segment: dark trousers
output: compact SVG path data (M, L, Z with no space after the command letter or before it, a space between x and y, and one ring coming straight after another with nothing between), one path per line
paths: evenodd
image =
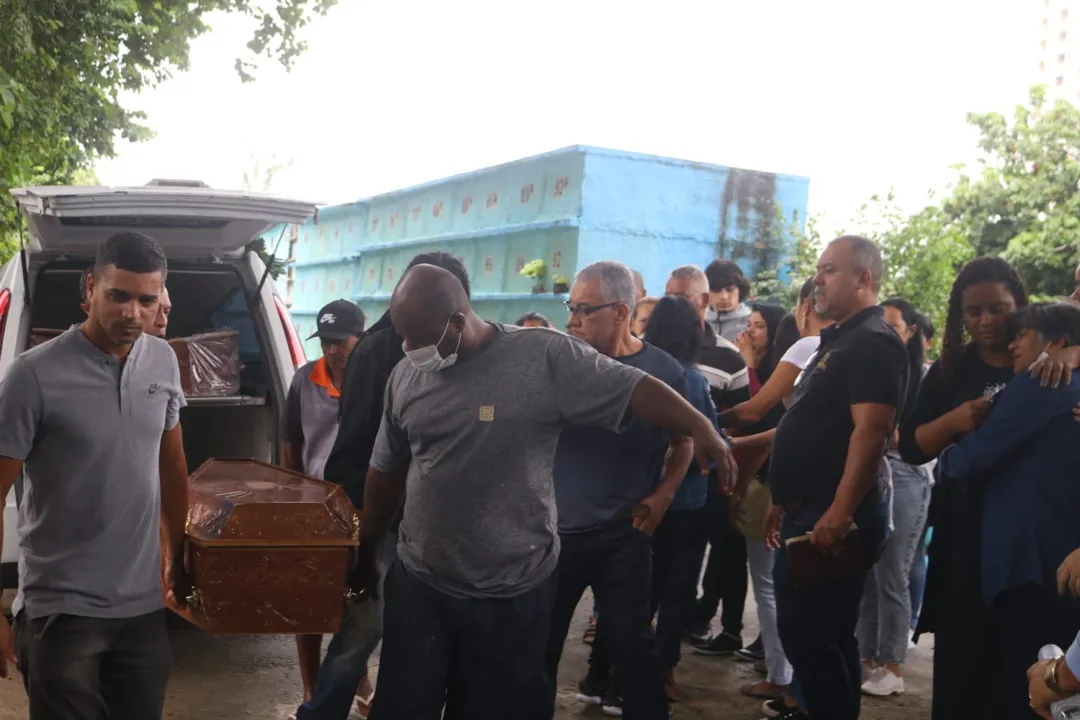
M533 695L541 667L555 583L554 575L535 588L515 597L503 599L454 598L438 591L407 570L399 560L394 563L386 579L383 618L383 642L377 686L371 713L371 720L513 720L520 717L523 699Z
M630 719L653 720L667 717L667 702L664 694L663 675L651 626L650 599L652 542L650 538L626 522L590 533L562 534L556 598L553 606L543 674L543 694L537 704L539 717L548 720L553 717L559 663L572 618L586 587L592 587L599 615L597 632L590 661L590 676L600 681L608 679L612 665L618 666L619 686L624 702L624 717Z
M707 510L709 554L702 580L702 594L697 603L694 621L695 625L707 626L715 616L722 603L721 621L723 632L740 637L743 629L743 618L748 589L748 579L746 545L745 537L733 528L730 521L728 498L719 492L710 476Z
M857 720L861 702L861 670L858 644L854 635L867 572L853 573L841 579L795 588L789 577L789 556L785 550L777 552L774 573L779 632L785 652L799 681L806 707L811 717L832 720ZM876 562L887 533L888 500L864 505L856 515L855 521L861 532L868 556ZM825 509L802 506L787 513L781 526L781 541L811 531Z
M30 619L21 611L15 623L17 657L29 701L29 720L154 720L162 717L166 686L172 663L172 652L167 633L165 609L142 616L119 619L105 619L66 615L53 615Z
M707 527L707 508L697 510L681 511L668 511L653 536L653 570L651 612L657 616L656 633L660 659L664 669L676 667L681 657L681 642L692 618L697 584L705 551L706 537L703 528Z
M1027 669L1036 662L1040 647L1053 643L1066 650L1070 646L1080 628L1080 613L1075 606L1057 595L1056 588L1052 590L1037 584L1028 584L1004 592L993 601L990 614L997 642L996 675L985 687L996 697L994 716L1006 720L1035 720L1036 716L1029 707Z

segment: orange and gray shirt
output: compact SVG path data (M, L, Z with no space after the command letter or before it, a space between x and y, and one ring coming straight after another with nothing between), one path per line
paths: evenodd
M325 466L337 436L340 391L333 385L325 357L300 367L294 375L288 394L282 427L282 440L300 449L303 473L322 479Z

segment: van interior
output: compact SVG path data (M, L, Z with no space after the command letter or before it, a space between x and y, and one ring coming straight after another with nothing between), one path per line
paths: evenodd
M253 458L272 463L276 457L276 408L284 399L275 397L274 370L263 347L247 293L238 269L229 263L170 263L166 284L172 304L168 327L168 339L183 338L205 332L227 329L237 330L242 367L240 392L226 397L187 398L188 406L180 412L189 470L193 471L208 458ZM87 261L51 261L32 272L31 333L64 330L86 318L80 307L80 278L91 262Z

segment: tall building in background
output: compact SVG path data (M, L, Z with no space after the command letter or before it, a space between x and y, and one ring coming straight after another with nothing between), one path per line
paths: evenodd
M1080 106L1080 3L1076 0L1035 0L1040 8L1039 48L1037 81L1046 84L1051 99L1061 99Z

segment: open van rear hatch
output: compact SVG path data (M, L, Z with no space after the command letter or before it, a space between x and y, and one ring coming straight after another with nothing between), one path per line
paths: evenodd
M301 224L318 212L316 204L246 191L226 191L176 182L158 183L139 187L49 186L18 188L11 191L27 218L31 233L31 250L73 254L93 254L109 235L127 230L145 232L155 238L170 257L191 257L218 256L239 252L250 241L278 223Z

